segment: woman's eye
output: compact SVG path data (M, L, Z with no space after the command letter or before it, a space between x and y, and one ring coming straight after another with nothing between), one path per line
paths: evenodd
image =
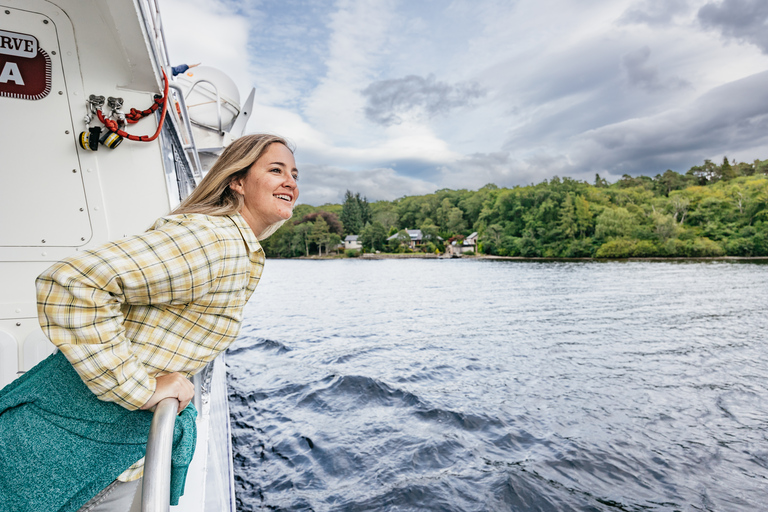
M299 176L300 175L296 174L291 175L293 176L294 181L298 181L299 180Z
M282 172L281 169L277 168L272 168L274 169L270 169L272 170L270 171L278 174Z

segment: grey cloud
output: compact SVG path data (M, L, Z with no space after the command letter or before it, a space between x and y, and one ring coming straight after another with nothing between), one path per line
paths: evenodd
M677 165L679 169L684 169L714 155L725 153L736 158L739 151L754 152L765 149L768 139L768 71L717 87L684 107L641 119L635 119L607 126L585 133L581 138L582 145L574 152L574 160L600 172L607 169L619 174L653 173Z
M567 159L561 155L553 155L542 153L531 155L523 159L514 158L506 151L486 153L475 153L441 167L439 181L442 186L451 188L476 190L487 184L492 183L502 187L511 187L541 182L543 179L556 175L564 176L573 174Z
M682 93L681 81L667 77L655 69L649 69L651 60L629 59L629 70L622 63L622 59L634 46L606 44L601 38L592 38L572 45L532 66L495 92L496 97L513 101L518 110L513 116L517 119L524 119L526 123L517 123L507 132L507 142L502 149L516 152L521 148L551 144L561 145L563 140L587 130L643 115L649 108L658 109L658 101L669 102ZM666 87L665 94L648 94L639 86L621 87L630 83L628 70L638 74L634 78L642 78L642 71L654 73L656 81L650 80L651 85ZM507 70L514 64L505 62ZM509 72L498 68L497 73ZM645 76L646 83L652 77ZM637 69L642 64L645 68Z
M636 24L660 25L667 24L673 21L674 17L687 11L689 7L687 0L643 0L636 3L625 11L619 19L619 23L627 24L638 23Z
M682 88L691 84L677 77L672 77L662 80L656 67L649 64L651 50L647 45L641 48L625 55L622 59L622 66L626 73L630 85L649 91L658 91L668 89Z
M753 44L759 47L763 53L768 54L768 2L764 0L725 0L719 3L709 2L698 11L698 19L705 28L719 30L724 37L738 40Z
M342 202L344 191L348 189L359 193L370 201L383 200L392 200L407 195L415 195L431 193L438 188L436 184L400 174L391 168L379 168L360 171L354 171L338 167L310 165L302 165L300 202L313 205Z
M432 74L425 78L415 75L410 75L403 78L379 81L371 83L362 93L367 99L367 105L365 111L366 117L373 122L384 125L400 124L409 115L432 117L439 114L443 114L455 108L468 105L473 100L484 96L485 92L478 84L465 82L452 85L445 82L438 81Z

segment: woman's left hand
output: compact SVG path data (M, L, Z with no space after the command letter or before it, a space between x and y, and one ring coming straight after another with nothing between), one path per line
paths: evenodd
M180 373L177 372L160 376L156 378L156 388L154 393L151 397L141 408L143 410L151 410L162 399L171 397L179 399L179 406L178 413L184 410L190 402L194 396L194 384Z

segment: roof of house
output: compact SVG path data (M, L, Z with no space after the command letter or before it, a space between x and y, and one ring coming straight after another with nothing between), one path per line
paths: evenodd
M344 240L346 242L353 242L358 241L359 237L359 235L347 235Z
M414 230L406 230L412 241L418 241L422 240L423 236L422 232L419 228ZM387 238L387 240L392 240L398 237L398 233L395 233L395 234Z
M474 243L477 239L477 232L473 232L472 234L465 238L462 244L466 246L470 245L474 245Z

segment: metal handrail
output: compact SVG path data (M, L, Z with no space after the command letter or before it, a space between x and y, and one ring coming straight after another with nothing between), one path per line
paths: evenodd
M174 428L180 402L175 398L165 398L157 404L150 428L144 464L144 469L141 512L170 512L170 488L171 460Z
M176 98L179 102L179 113L186 129L189 140L189 144L184 144L183 149L191 152L197 173L196 179L197 177L200 181L203 176L203 171L191 124L185 99L182 88L176 84L169 84L169 88L174 90L177 93ZM196 184L199 184L199 180Z
M207 84L213 87L216 98L217 111L218 121L218 130L219 134L224 134L222 122L221 107L221 99L219 94L218 89L214 83L208 80L204 79L199 79L193 83L193 84L189 89L186 94L185 99L187 98L198 84ZM200 122L195 124L201 124Z

